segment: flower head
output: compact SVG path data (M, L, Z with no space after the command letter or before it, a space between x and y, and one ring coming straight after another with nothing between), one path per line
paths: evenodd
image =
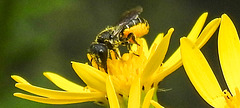
M160 54L162 50L166 53L170 39L173 29L171 28L167 34L163 38L163 34L161 34L157 37L157 41L154 42L155 48L151 48L151 50L148 50L148 46L145 39L141 38L137 39L140 46L132 46L131 52L123 54L122 59L115 59L115 57L112 57L112 59L108 59L108 73L104 72L100 69L96 68L84 63L72 62L72 66L75 71L80 78L86 83L86 87L81 86L69 81L66 79L56 74L49 72L45 72L44 75L56 85L65 91L52 90L44 88L37 87L31 84L21 77L20 76L12 75L12 78L17 82L18 82L15 86L25 91L26 91L39 96L34 96L26 94L18 93L14 93L14 96L20 97L26 99L38 102L50 104L67 104L83 102L90 101L95 101L102 104L108 105L108 101L110 102L110 106L119 106L123 107L126 106L130 106L134 107L137 101L140 108L140 104L144 106L149 106L152 101L153 93L156 92L156 85L154 87L149 84L149 88L145 93L145 94L141 101L141 95L142 85L140 80L146 66L145 66L149 61L148 57L155 55L162 55L160 63L163 59L166 54ZM156 69L161 63L155 65ZM156 47L159 51L154 51ZM113 56L116 54L111 54ZM148 88L144 88L145 90ZM159 58L156 59L159 60Z
M219 32L218 41L218 49L220 62L224 77L229 88L230 92L227 90L222 91L222 90L209 65L205 58L197 46L192 43L192 41L187 39L188 38L182 38L181 41L181 51L183 63L185 69L188 76L195 88L204 100L212 106L214 107L227 108L239 108L240 106L240 95L239 91L240 87L240 70L239 66L240 62L240 45L238 35L235 27L230 18L225 14L224 15L223 13Z
M104 72L103 68L99 70L93 60L93 66L90 66L87 64L75 62L72 62L72 66L75 71L80 78L86 83L86 87L81 86L69 81L66 79L56 74L50 72L46 72L43 74L57 86L64 91L52 90L44 88L37 87L29 83L21 77L14 75L11 77L18 82L15 86L23 90L38 96L34 96L20 93L14 93L15 96L34 101L43 103L52 104L67 104L84 102L89 101L94 101L114 108L121 107L141 107L147 108L151 104L156 107L163 107L155 101L157 101L155 97L159 82L171 73L182 65L180 52L179 48L166 62L163 63L169 44L171 36L174 30L173 28L170 28L166 35L160 33L156 38L150 48L150 50L144 38L137 38L137 41L141 46L135 45L132 46L130 52L122 55L121 59L115 59L113 52L111 52L112 59L107 59L107 66L108 72ZM188 38L190 39L200 48L205 44L215 31L219 25L220 19L215 19L210 22L202 31L203 26L207 16L207 13L204 13L198 20L190 33L189 32Z

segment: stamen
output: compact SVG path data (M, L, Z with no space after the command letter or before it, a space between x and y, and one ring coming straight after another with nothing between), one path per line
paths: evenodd
M106 98L107 101L108 99L108 97L104 97Z
M155 87L154 86L154 83L152 83L151 88Z
M145 88L143 85L142 88L143 92Z
M226 90L223 91L225 100L231 100L232 99L232 95Z
M119 96L124 97L122 96L124 95L119 93Z

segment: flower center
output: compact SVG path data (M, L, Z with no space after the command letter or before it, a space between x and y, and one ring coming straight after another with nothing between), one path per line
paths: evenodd
M114 52L110 52L111 56L112 59L108 59L107 63L108 73L109 74L112 76L112 79L115 85L116 91L117 92L121 94L121 95L128 96L130 88L134 79L142 74L142 72L147 60L147 56L144 54L147 53L143 51L143 47L144 47L143 43L144 42L139 39L137 42L141 45L140 46L134 45L132 46L130 51L128 52L130 53L124 53L120 59L116 59Z

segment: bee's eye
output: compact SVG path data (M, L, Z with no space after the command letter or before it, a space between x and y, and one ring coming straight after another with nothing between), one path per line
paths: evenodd
M103 59L107 59L108 51L108 49L106 45L101 43L97 44L93 44L90 46L89 53L91 53L96 55L100 57L100 60L102 58Z

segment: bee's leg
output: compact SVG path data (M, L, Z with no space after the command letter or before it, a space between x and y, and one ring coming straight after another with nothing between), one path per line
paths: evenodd
M103 67L105 72L108 73L107 66L107 62Z
M127 44L127 49L128 51L132 51L131 46L133 44L128 43L130 44ZM134 52L132 53L136 56L140 56Z
M101 64L101 63L97 60L101 58L96 57L95 59L94 57L94 62L95 61L98 68L98 70L100 70ZM92 60L93 60L93 59L92 59Z
M97 68L95 66L97 65L98 70L100 70L100 63L95 59L99 59L96 57L94 57L91 56L91 58L87 58L91 60L88 60L88 64L91 66ZM93 64L94 61L95 64Z
M127 50L131 51L131 45L133 45L129 42L126 43Z
M93 59L92 57L89 61L88 59L88 63L90 66L94 66L92 64Z
M116 49L113 49L113 51L115 55L115 59L117 59L121 58L120 52L118 48L114 48ZM110 55L111 55L111 54L110 53Z
M127 50L132 51L131 46L133 45L129 42L126 42ZM141 46L136 42L135 37L133 34L134 39L133 37L132 39L134 42L135 43L139 46ZM139 55L133 52L134 55L139 56Z
M136 36L132 33L129 33L127 37L127 40L130 40L130 38L133 42L134 43L138 45L139 46L141 45L139 44L138 44L136 40Z
M134 55L139 57L141 55L134 53L133 52Z
M98 70L103 71L102 69L104 69L105 72L108 73L107 68L107 57L106 59L98 58L96 59L98 59L97 62Z

